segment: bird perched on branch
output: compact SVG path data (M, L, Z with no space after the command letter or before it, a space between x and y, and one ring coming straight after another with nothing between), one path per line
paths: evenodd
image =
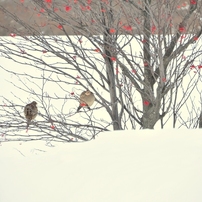
M95 97L93 93L88 90L85 91L81 93L79 101L80 101L79 108L78 106L77 112L83 107L87 107L90 111L90 106L92 106L95 100Z
M24 114L27 121L27 130L29 126L29 125L33 119L35 119L38 113L38 109L36 105L38 104L34 101L31 103L26 105L24 109Z

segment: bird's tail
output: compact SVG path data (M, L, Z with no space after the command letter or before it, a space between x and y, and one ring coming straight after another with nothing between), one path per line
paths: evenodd
M77 112L79 112L79 111L82 107L80 104L78 108L77 107Z
M28 132L29 127L31 120L27 120L27 123L26 132Z

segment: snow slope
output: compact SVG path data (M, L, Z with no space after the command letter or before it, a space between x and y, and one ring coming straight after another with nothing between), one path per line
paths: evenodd
M53 147L47 147L38 142L24 143L2 143L0 150L0 202L89 202L193 202L202 201L202 130L152 130L130 131L106 132L99 135L96 139L89 142L60 144Z

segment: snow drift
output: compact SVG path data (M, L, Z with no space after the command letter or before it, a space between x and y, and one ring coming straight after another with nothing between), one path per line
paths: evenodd
M186 202L201 201L202 179L202 130L186 130L152 130L130 131L106 132L101 134L94 140L83 143L74 143L60 144L53 147L47 147L37 142L21 143L2 143L0 150L0 169L1 173L0 188L0 202L61 202L65 201L72 202L159 202Z

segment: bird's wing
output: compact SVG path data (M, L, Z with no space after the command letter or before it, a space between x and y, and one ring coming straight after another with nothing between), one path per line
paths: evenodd
M32 112L33 118L33 119L37 116L38 112L38 111L37 107L35 107Z
M95 97L93 93L90 94L90 95L86 97L86 103L89 105L87 106L92 106L95 100Z
M81 99L87 95L85 93L87 92L85 91L81 93L80 98Z

